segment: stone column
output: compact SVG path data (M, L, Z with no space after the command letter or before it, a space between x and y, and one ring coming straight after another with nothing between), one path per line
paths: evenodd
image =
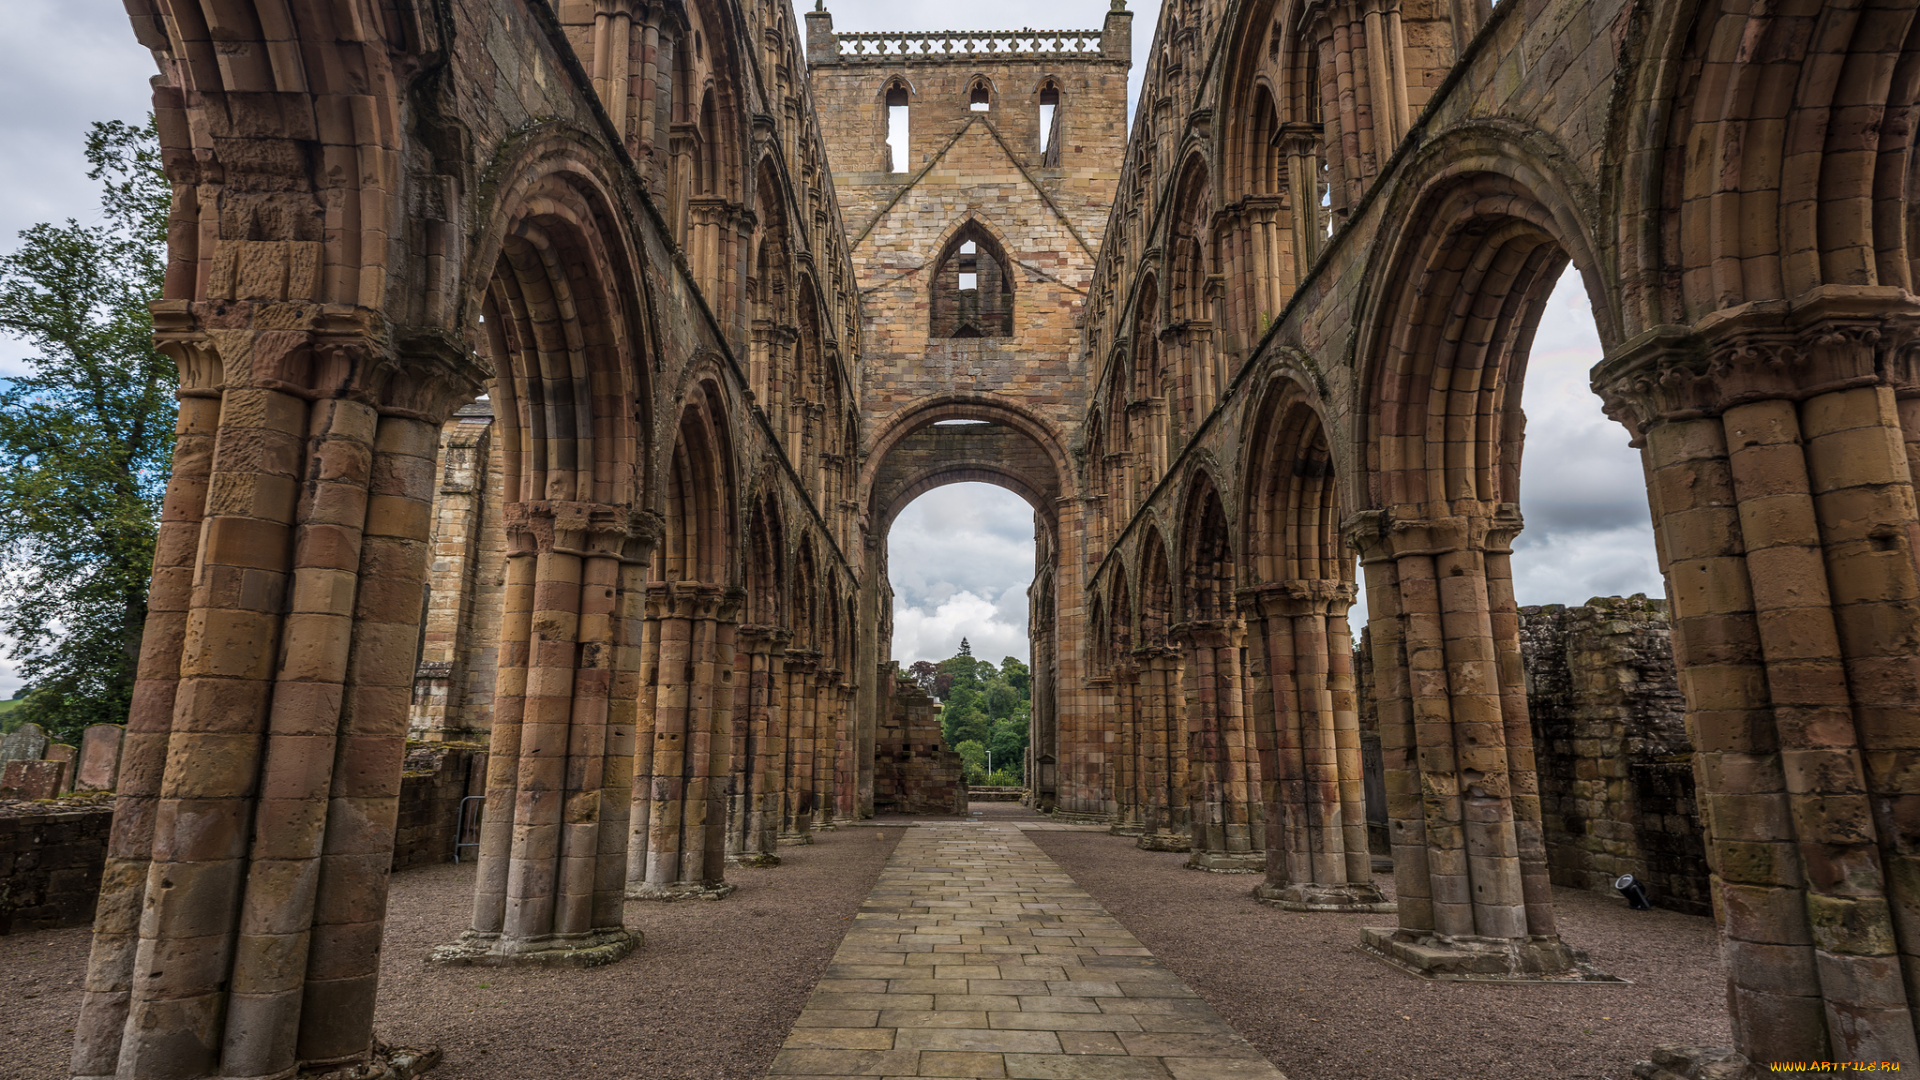
M182 369L180 432L156 550L153 596L72 1066L79 1077L266 1075L367 1062L371 1048L373 1000L425 566L435 433L455 394L472 392L406 371L371 336L320 336L304 330L188 330L186 305L156 304L157 338ZM405 396L407 408L370 392L370 385Z
M733 769L734 785L729 804L727 855L731 865L774 866L780 863L776 850L784 785L785 732L778 695L786 631L768 626L740 626L737 632L738 654L735 679Z
M813 827L816 831L828 831L837 828L834 815L837 789L837 761L839 717L837 686L841 673L838 669L821 667L813 681L811 710L813 750L812 757Z
M859 819L858 798L858 770L856 762L857 741L855 737L854 708L856 685L844 678L844 671L841 678L836 680L834 689L837 714L836 729L836 791L834 805L837 819L851 822Z
M1366 949L1424 975L1480 974L1514 978L1602 978L1558 938L1547 875L1531 740L1518 661L1518 629L1506 566L1510 540L1521 528L1513 505L1467 504L1460 515L1397 521L1378 511L1356 515L1347 530L1360 546L1367 575L1382 741L1395 852L1399 929L1364 931Z
M654 583L649 590L650 623L661 644L652 671L651 756L646 773L636 773L633 799L648 806L633 817L626 878L626 897L635 900L723 899L736 888L725 880L726 787L729 774L736 648L735 629L741 597L734 591L695 582Z
M1395 909L1372 882L1366 835L1359 722L1354 690L1351 638L1345 614L1356 592L1352 583L1331 580L1299 580L1242 590L1241 602L1251 619L1247 646L1252 668L1254 728L1259 754L1263 813L1267 824L1267 880L1253 891L1256 898L1287 910L1389 912Z
M786 721L787 737L785 800L778 843L784 845L811 844L815 793L813 758L815 753L814 723L815 701L813 690L820 654L791 649L786 655Z
M472 928L457 943L435 951L434 960L450 964L595 966L620 959L638 945L639 935L624 928L622 884L626 875L638 659L630 645L639 635L640 575L653 546L652 534L623 508L569 501L512 504L507 511L509 541L496 705L487 772L487 813L481 832Z
M440 432L440 465L434 499L427 607L409 726L411 737L434 742L481 737L468 730L462 696L467 677L465 660L470 651L469 633L491 449L491 409L480 403L463 407Z
M1139 704L1144 754L1143 771L1146 782L1143 829L1136 844L1145 850L1190 851L1190 807L1188 799L1188 750L1186 732L1186 701L1182 688L1184 668L1180 651L1165 647L1148 647L1136 651L1141 670Z
M223 395L220 357L211 342L168 325L178 316L156 308L156 345L176 362L180 373L179 404L171 473L161 507L139 668L121 754L116 788L114 827L109 838L72 1063L74 1077L112 1077L116 1072L126 1021L130 1014L146 887L154 846L171 727L182 679L181 661L193 612L194 582L214 453L220 434Z
M1117 751L1120 767L1117 785L1119 800L1113 832L1117 835L1138 836L1144 832L1146 795L1142 728L1139 703L1140 667L1135 657L1130 654L1120 658L1113 667L1113 721L1119 733Z
M1257 806L1258 767L1247 728L1239 659L1242 628L1237 619L1186 622L1175 627L1170 637L1186 651L1185 678L1177 688L1169 686L1169 693L1183 693L1186 704L1186 732L1190 778L1187 795L1191 808L1190 868L1229 873L1255 873L1265 867L1265 830Z
M1878 296L1857 297L1835 287L1790 316L1751 314L1696 334L1639 338L1594 371L1594 384L1643 450L1659 551L1674 609L1673 632L1726 956L1734 1049L1755 1062L1783 1059L1916 1061L1913 987L1920 971L1920 858L1905 837L1920 801L1909 764L1920 756L1920 578L1915 568L1916 514L1908 443L1916 429L1913 311L1889 319Z

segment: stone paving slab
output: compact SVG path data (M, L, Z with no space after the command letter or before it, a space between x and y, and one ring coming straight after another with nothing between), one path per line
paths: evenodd
M1024 823L924 823L901 840L768 1073L773 1080L860 1077L1031 1080L1285 1080L1284 1076L1143 947L1026 837Z

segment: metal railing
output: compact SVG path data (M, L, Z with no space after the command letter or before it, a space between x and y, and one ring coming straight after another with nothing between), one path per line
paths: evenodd
M476 803L484 804L485 795L465 796L461 801L453 855L453 861L457 864L461 862L460 854L461 848L476 848L480 845L478 837L479 817L469 815L470 805ZM476 837L471 842L465 839L470 833ZM483 814L484 805L478 808Z

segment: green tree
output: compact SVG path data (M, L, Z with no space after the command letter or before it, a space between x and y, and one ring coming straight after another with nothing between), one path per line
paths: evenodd
M1031 679L1028 665L1014 657L1004 657L1000 671L1001 677L1021 694L1023 698L1029 698L1031 692L1030 683Z
M15 639L11 652L30 688L8 722L38 722L69 740L90 722L123 722L128 711L145 614L160 499L170 470L177 375L173 362L153 349L148 302L161 291L170 190L160 165L157 137L151 118L145 126L96 122L85 141L90 178L101 184L101 223L38 224L21 233L21 247L0 258L0 332L23 339L32 349L25 374L0 388L0 629Z
M966 783L975 784L984 782L986 775L986 750L983 744L976 740L966 740L956 745L954 749L961 756L963 763L963 779Z

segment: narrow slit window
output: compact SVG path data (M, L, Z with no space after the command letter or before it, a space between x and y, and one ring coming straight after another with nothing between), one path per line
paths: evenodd
M907 90L896 81L887 91L885 99L888 129L886 141L889 148L890 171L894 173L908 172L909 129L909 100Z
M1040 148L1043 152L1049 151L1053 146L1055 120L1059 101L1059 90L1050 80L1041 91L1039 101L1039 122Z
M975 291L978 287L977 247L974 241L968 240L959 247L958 280L958 288L962 291Z

